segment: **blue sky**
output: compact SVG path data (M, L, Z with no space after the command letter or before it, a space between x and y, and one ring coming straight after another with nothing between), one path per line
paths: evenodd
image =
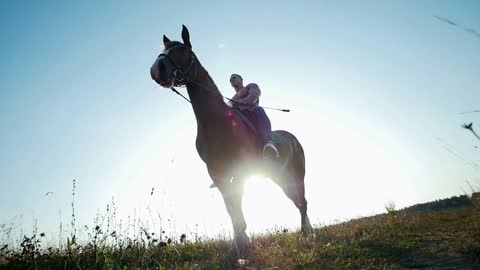
M457 114L464 111L480 109L479 96L480 37L436 19L434 15L447 18L464 27L480 30L480 3L476 1L305 1L301 3L270 1L245 1L233 3L222 1L141 1L134 4L127 1L87 1L77 2L51 1L2 1L0 11L0 73L0 223L18 222L28 229L33 219L38 218L41 228L56 227L60 220L69 221L72 179L77 179L77 216L80 224L90 224L99 209L103 209L114 197L124 218L147 207L177 219L175 226L179 231L197 222L206 234L218 233L220 224L229 230L229 222L217 190L208 190L210 180L194 149L195 119L188 104L150 80L149 68L161 50L162 34L179 40L182 23L189 28L194 51L226 96L234 95L227 79L231 73L239 73L249 82L257 82L262 90L261 103L266 106L290 108L292 113L268 112L274 129L286 129L296 134L306 149L307 159L306 184L312 222L323 222L381 212L387 200L395 202L399 207L459 194L469 190L467 181L480 188L479 169L470 162L479 163L479 142L459 125L472 120L477 131L479 114ZM254 179L247 190L244 208L253 231L276 225L298 226L297 211L272 183ZM272 192L272 199L259 208L254 184ZM152 186L159 192L149 196ZM43 196L51 190L54 196ZM278 215L265 216L269 211Z

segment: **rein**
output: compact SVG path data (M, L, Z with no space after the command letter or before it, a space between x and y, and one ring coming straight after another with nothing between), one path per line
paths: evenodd
M177 45L170 48L165 52L160 54L159 57L164 56L172 65L175 69L173 73L174 86L177 83L186 85L187 81L186 82L187 77L184 75L188 75L191 69L196 63L195 61L196 57L192 51L192 59L188 68L184 71L181 70L170 57L167 53L169 50L181 45ZM199 84L192 80L187 83L191 83L212 94L220 96L226 99L234 104L235 103L239 104L239 102L233 100L211 89L205 87ZM173 86L169 88L175 93L190 103L193 103L189 99L179 92L178 92ZM274 108L263 106L257 106L266 109L275 110L285 112L290 112L290 109L284 109ZM195 78L197 71L195 67Z
M179 92L173 87L170 87L171 90L175 93L179 95L183 98L188 102L191 103L191 101L186 97Z
M212 94L218 95L232 102L233 103L237 103L237 104L239 103L214 91L210 89L206 88L199 84L194 82L190 82L205 90L211 93ZM191 101L186 97L175 89L174 87L170 87L171 90L175 93L180 96L188 102L191 103ZM285 112L290 112L290 110L288 109L284 109L274 108L263 106L257 106L266 109L275 110Z

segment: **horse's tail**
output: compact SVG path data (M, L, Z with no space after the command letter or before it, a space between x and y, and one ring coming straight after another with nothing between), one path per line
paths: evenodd
M305 162L305 156L304 151L302 146L298 140L294 135L292 135L293 139L293 148L297 158L295 158L292 162L294 163L295 169L301 175L297 175L302 179L302 182L305 176L306 167Z

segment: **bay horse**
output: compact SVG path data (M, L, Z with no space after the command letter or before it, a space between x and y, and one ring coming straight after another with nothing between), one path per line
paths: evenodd
M278 160L271 160L263 158L259 149L256 137L251 128L238 111L225 103L219 90L205 68L201 64L192 49L189 31L183 24L181 34L183 42L172 41L163 35L164 49L154 62L150 69L152 79L161 86L165 88L171 88L175 86L186 86L197 124L196 148L200 157L206 165L210 177L222 196L233 226L234 236L231 249L241 253L249 244L249 238L246 233L246 224L242 210L242 200L244 183L246 179L254 173L261 174L273 180L293 202L300 212L301 218L301 233L309 237L313 236L313 230L307 215L307 202L305 196L304 178L305 174L305 158L303 149L300 143L293 134L282 130L273 131L272 135L278 149L280 156Z

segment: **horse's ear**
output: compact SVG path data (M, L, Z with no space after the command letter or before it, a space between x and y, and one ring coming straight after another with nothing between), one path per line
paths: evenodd
M169 42L170 42L170 39L164 35L163 36L163 41L164 45Z
M190 39L189 32L186 26L184 25L182 25L182 37L184 45L191 49L192 47L191 42L190 44Z

